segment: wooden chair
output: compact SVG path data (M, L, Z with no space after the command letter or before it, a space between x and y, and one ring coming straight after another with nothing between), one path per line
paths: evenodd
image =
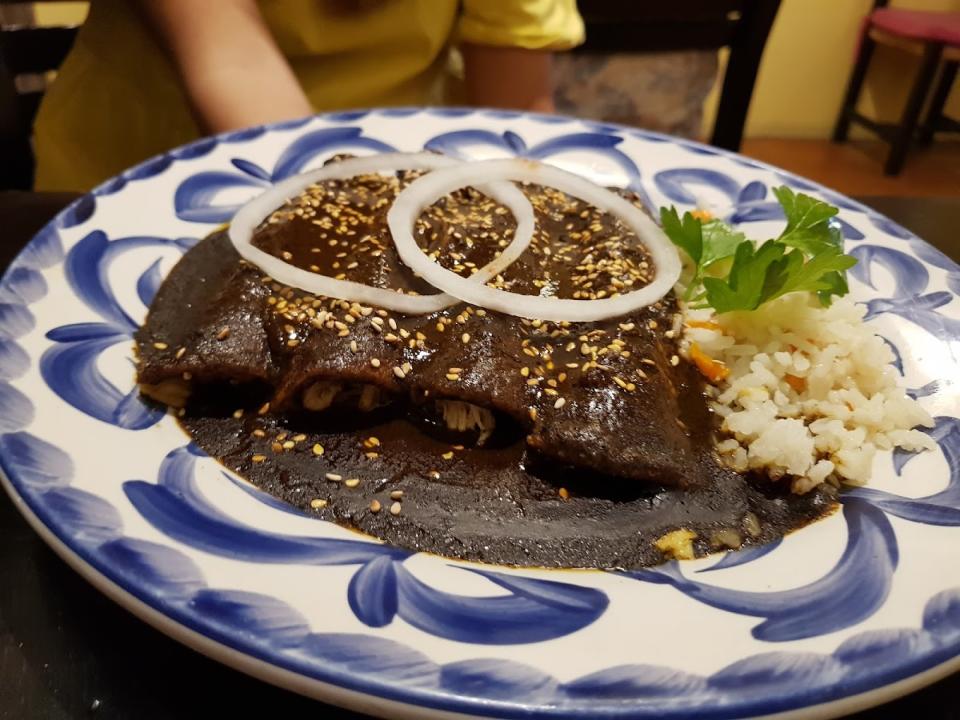
M925 12L886 7L888 0L875 0L873 12L866 18L858 55L833 135L835 143L847 140L851 123L868 128L891 145L884 167L885 175L897 175L902 170L908 149L915 138L927 144L933 140L935 133L943 131L960 132L960 123L945 116L943 111L960 64L960 12ZM856 108L872 56L877 44L887 45L920 56L920 66L901 117L899 124L877 122L859 113ZM917 131L921 112L929 96L928 113ZM939 69L940 78L931 96L930 92Z
M34 165L30 139L32 126L45 86L44 74L58 69L72 46L77 30L73 27L40 28L18 24L0 25L0 159L0 189L28 189L32 187ZM13 5L9 0L0 0L0 5Z
M710 141L713 145L735 151L739 148L761 58L772 25L780 5L780 0L672 0L668 2L649 2L641 0L579 0L578 6L586 24L586 43L575 51L581 53L639 53L656 51L717 49L727 46L730 51L717 114Z

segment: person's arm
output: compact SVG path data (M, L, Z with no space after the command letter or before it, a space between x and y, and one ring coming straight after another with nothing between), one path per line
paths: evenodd
M552 53L544 50L530 50L513 47L497 47L466 43L462 47L467 98L470 105L547 112L554 112L552 70Z
M205 132L219 132L311 114L312 108L292 70L280 51L262 18L254 0L217 0L213 3L194 0L139 0L138 6L172 61L200 126Z

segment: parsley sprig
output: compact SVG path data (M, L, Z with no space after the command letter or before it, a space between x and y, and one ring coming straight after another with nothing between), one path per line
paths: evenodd
M837 208L802 193L794 193L789 187L783 186L773 190L784 211L787 225L778 237L758 244L720 220L703 220L686 211L681 218L674 207L661 209L661 221L666 235L692 259L693 269L683 298L696 307L712 307L719 313L741 310L753 310L765 303L792 292L814 292L824 306L829 306L833 296L841 296L849 292L845 272L856 263L856 259L843 253L842 235L831 219L838 212Z

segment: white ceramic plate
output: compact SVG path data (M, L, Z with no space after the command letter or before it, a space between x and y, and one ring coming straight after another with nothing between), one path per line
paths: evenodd
M492 111L391 109L325 116L206 139L148 161L99 187L56 217L17 258L0 284L0 455L6 488L39 533L80 572L118 602L177 639L245 672L321 699L368 712L404 717L723 718L787 713L803 718L832 716L876 704L935 680L960 666L960 268L941 253L870 209L801 178L736 155L643 131L564 118ZM727 219L773 235L782 222L770 188L783 183L836 204L848 249L860 262L851 273L852 296L867 304L869 323L895 347L904 385L935 415L938 453L880 455L871 487L845 494L842 511L771 546L633 573L541 571L473 566L387 547L291 510L241 482L191 445L173 420L140 403L133 382L131 337L163 277L188 247L230 218L237 205L280 179L318 165L332 154L426 149L472 158L520 155L554 163L605 184L631 187L652 206L708 203Z

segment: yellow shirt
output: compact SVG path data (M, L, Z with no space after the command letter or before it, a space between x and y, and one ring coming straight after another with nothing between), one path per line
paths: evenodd
M259 0L262 15L316 111L383 106L430 104L443 101L449 48L454 36L469 43L534 49L564 49L582 42L583 27L573 0L385 0L358 4L361 10L346 13L332 0ZM36 189L84 191L148 157L196 138L199 133L173 69L128 0L95 0L74 47L44 99L35 124Z

